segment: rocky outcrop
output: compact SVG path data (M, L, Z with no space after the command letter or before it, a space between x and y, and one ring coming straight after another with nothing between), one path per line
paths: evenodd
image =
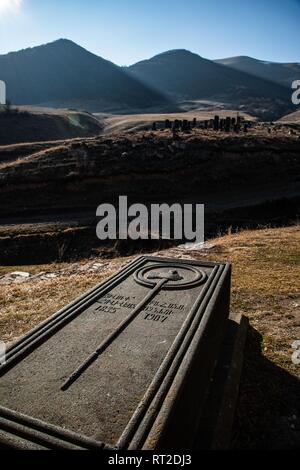
M127 195L129 203L139 202L144 204L172 202L205 204L206 234L215 234L229 226L238 227L252 227L269 224L278 225L295 221L299 215L300 187L300 141L298 133L282 132L274 127L263 130L258 127L250 133L232 135L196 130L187 134L173 135L171 131L143 132L125 136L92 138L67 141L48 149L35 148L32 154L25 153L18 159L11 159L0 164L0 263L37 262L75 258L81 255L88 256L93 249L112 250L112 244L105 245L96 238L96 208L103 203L114 203L117 207L119 195ZM136 241L134 248L130 246L116 247L125 253L142 248Z

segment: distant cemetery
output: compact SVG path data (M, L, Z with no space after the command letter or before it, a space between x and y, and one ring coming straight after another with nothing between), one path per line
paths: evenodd
M179 131L187 133L191 132L194 128L209 130L225 132L233 132L237 133L242 132L247 132L251 124L249 121L247 121L242 117L238 115L237 117L229 117L222 118L218 115L215 115L213 119L206 120L202 120L198 122L196 118L190 121L186 119L180 120L176 119L173 121L166 119L162 128L162 124L157 122L153 122L152 126L152 130L155 131L159 129L171 129L175 135Z

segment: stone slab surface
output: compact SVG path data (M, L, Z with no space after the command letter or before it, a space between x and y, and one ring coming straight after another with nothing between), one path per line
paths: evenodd
M244 350L246 342L249 320L244 315L236 313L231 313L227 322L225 334L217 363L206 403L205 411L200 424L195 445L195 450L226 450L230 448L232 427L234 420L239 391L240 380L243 366Z
M191 309L204 288L212 279L214 266L198 263L198 267L207 277L205 282L186 289L162 290L156 296L134 320L103 353L72 385L68 390L62 391L60 387L67 378L80 364L130 313L149 291L150 287L136 283L132 272L127 273L121 282L104 295L100 295L93 303L6 372L0 380L0 402L2 406L40 420L111 445L115 445L137 407L180 330ZM186 283L193 280L196 275L180 266L177 270ZM169 265L163 266L163 259L160 272L165 273L171 269ZM142 267L152 266L157 261L147 260Z

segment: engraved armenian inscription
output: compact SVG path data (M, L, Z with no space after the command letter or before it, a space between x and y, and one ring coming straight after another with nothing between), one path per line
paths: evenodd
M142 313L145 320L150 320L159 322L163 323L174 314L179 311L183 311L185 307L184 304L177 304L166 302L162 302L155 300L153 300L145 307ZM97 306L96 305L95 311L113 314L122 309L127 309L131 310L136 308L137 303L133 297L114 294L108 293L103 298L96 302Z
M161 290L175 290L191 288L200 284L205 281L207 277L204 271L198 268L187 265L183 265L176 263L166 263L162 269L162 264L158 263L157 264L149 265L140 269L135 272L134 277L135 282L149 289L143 300L136 304L127 317L118 325L116 329L105 338L101 343L73 372L61 386L61 391L66 391L114 341L134 320L139 314L145 310ZM168 317L166 314L163 319L160 314L150 313L146 313L147 318L156 321L165 321ZM172 309L169 313L172 314Z

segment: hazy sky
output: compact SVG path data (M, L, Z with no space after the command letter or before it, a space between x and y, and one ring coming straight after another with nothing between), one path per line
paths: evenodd
M0 0L0 54L53 41L61 37L71 39L91 51L120 65L127 65L170 49L185 48L197 53L204 57L214 59L237 55L247 55L265 60L300 62L300 0L133 0Z

